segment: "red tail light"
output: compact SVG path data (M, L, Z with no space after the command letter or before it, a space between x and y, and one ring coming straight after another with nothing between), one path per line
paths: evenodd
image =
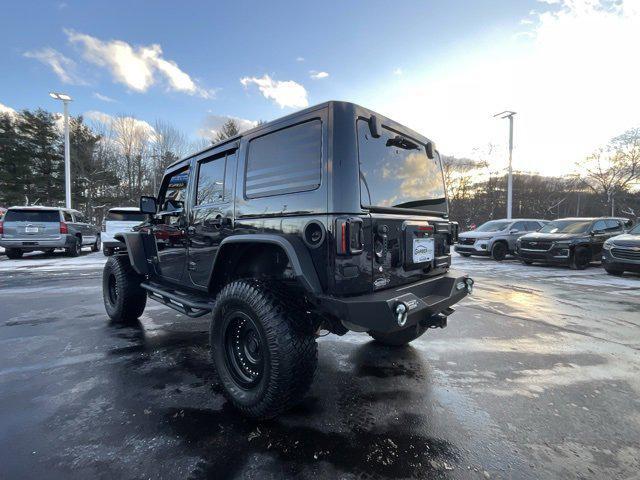
M0 235L4 234L3 233L3 223L4 222L0 221Z
M363 224L362 219L355 217L348 218L340 218L336 220L336 235L337 251L338 255L349 255L358 254L363 251Z
M64 222L60 222L60 234L68 234L68 228L66 223Z

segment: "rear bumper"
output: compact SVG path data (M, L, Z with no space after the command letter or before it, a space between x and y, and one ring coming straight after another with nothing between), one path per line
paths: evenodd
M75 237L72 235L63 235L53 238L13 238L9 239L5 238L0 238L0 246L6 249L17 249L27 251L40 250L54 248L64 248L71 247L75 241Z
M465 274L453 271L448 273L400 287L355 297L320 297L321 308L327 312L339 318L346 327L351 330L364 331L372 330L385 333L396 331L424 322L445 312L449 307L463 299L469 292L474 282ZM405 324L400 325L394 311L398 304L404 304L408 312Z

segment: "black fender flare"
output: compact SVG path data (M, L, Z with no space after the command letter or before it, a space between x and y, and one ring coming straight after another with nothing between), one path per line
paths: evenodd
M241 244L269 244L278 246L284 251L290 262L295 275L305 290L310 293L316 295L322 294L322 287L309 252L300 238L273 234L241 234L229 236L223 239L216 253L211 272L210 280L214 279L218 269L224 268L220 259L223 258L225 251L234 245Z
M147 276L152 274L152 260L157 257L156 246L153 238L150 234L138 232L123 232L113 235L115 239L125 244L127 254L131 265L136 272L141 275Z

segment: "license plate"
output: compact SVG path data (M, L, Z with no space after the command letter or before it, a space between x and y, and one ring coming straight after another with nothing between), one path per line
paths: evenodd
M38 227L29 227L29 226L25 228L25 232L28 233L38 233Z
M414 238L413 241L413 263L420 263L429 262L434 259L434 238Z

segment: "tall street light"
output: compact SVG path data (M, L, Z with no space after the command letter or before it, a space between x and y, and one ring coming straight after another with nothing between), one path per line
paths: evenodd
M502 119L507 118L509 119L509 158L508 171L507 214L507 219L512 219L512 162L513 140L513 116L517 113L512 111L504 111L493 116L498 117Z
M48 94L56 100L60 100L63 102L64 112L64 125L65 147L65 186L66 208L71 208L71 184L70 161L70 152L69 129L68 103L73 99L68 95L63 93L51 92Z

